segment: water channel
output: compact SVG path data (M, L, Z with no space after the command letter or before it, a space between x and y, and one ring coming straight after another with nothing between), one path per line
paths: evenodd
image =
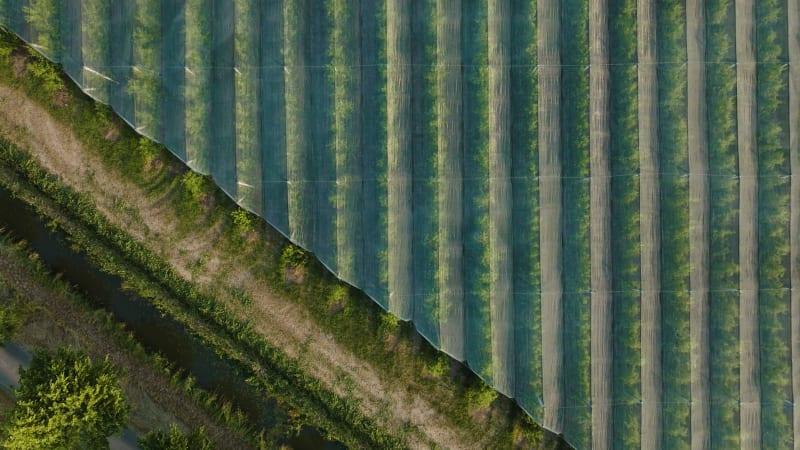
M48 229L43 220L24 202L11 196L11 192L0 185L0 226L11 232L14 237L29 242L29 248L40 255L40 260L55 273L61 273L64 280L74 285L97 307L110 311L118 322L124 323L148 352L158 352L167 358L177 367L191 374L203 389L217 394L237 407L246 414L252 424L268 429L274 425L277 405L273 399L266 398L249 386L229 363L201 344L187 329L183 324L169 317L163 317L151 303L132 293L122 290L122 282L118 277L106 274L95 268L85 256L72 250L63 232ZM300 434L281 443L297 450L338 450L346 448L341 443L325 440L318 429L304 425Z

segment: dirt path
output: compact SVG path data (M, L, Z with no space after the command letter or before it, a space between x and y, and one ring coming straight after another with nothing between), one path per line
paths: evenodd
M590 148L591 166L590 205L591 275L591 387L592 417L592 449L607 449L612 447L613 401L613 356L612 334L613 304L611 262L610 170L609 93L608 0L590 0L589 5L590 84Z
M705 6L702 0L688 0L686 4L687 30L688 80L688 125L690 244L690 294L691 298L690 315L691 362L691 436L693 448L703 449L710 447L710 414L709 357L710 346L709 335L709 261L710 231L709 227L710 199L708 141L706 91L705 48Z
M540 0L537 4L538 30L537 43L539 83L539 153L540 175L540 241L542 286L541 307L542 317L551 319L542 322L544 427L558 433L563 431L564 415L563 346L562 259L562 204L560 151L561 146L560 115L561 82L560 51L560 0Z
M388 253L389 310L402 319L407 320L412 318L413 308L413 256L412 175L412 128L411 87L412 66L410 8L409 2L402 0L388 0L386 5L387 9L387 104L388 204L388 242L392 243Z
M493 381L495 388L506 395L514 397L514 382L515 366L513 280L512 211L510 116L510 71L511 13L510 0L489 0L488 17L489 79L489 109L490 198L489 215L491 291L492 354Z
M658 141L658 108L657 45L655 7L654 0L638 0L637 5L638 27L638 86L640 186L641 298L641 356L642 428L642 447L660 448L662 440L652 434L652 429L661 429L662 419L661 311L660 298L660 199Z
M789 82L789 120L791 171L792 176L791 187L791 255L790 259L791 281L791 322L792 382L793 402L794 448L800 450L800 363L800 305L800 0L788 0L789 59L790 63Z
M437 0L437 39L438 169L439 258L438 263L439 270L438 287L439 292L440 342L442 350L463 361L465 357L463 255L462 223L463 219L463 172L462 93L461 0Z
M202 256L208 260L209 274L216 267L230 268L228 288L243 287L253 296L253 308L240 308L235 311L241 319L250 321L256 330L292 357L298 358L306 347L313 349L312 356L302 360L309 374L321 380L325 386L341 396L349 396L350 390L337 380L346 375L356 384L351 394L360 401L361 412L372 417L381 416L382 424L395 433L408 423L419 428L420 433L409 435L410 445L417 448L430 446L432 442L447 448L462 448L475 443L475 435L468 436L432 407L421 392L409 392L405 386L385 383L373 368L340 345L329 335L320 329L300 306L272 295L268 286L255 278L242 261L214 247L218 231L214 229L205 230L203 235L190 235L177 238L174 229L179 220L165 198L156 198L110 172L95 156L83 149L70 130L52 119L46 111L16 90L0 85L0 131L22 147L30 149L47 169L60 175L64 182L80 192L91 192L100 210L113 222L141 241L146 241L151 248L163 250L163 255L184 277L190 277L188 266ZM139 212L141 223L134 223L115 206L117 193L125 193L124 201ZM204 285L219 281L207 276L194 279Z
M740 346L740 436L742 448L758 448L760 444L761 420L759 375L760 371L759 356L758 290L758 198L756 124L756 85L754 0L742 0L736 2L737 107L740 192L739 223L740 293L740 317L739 324Z

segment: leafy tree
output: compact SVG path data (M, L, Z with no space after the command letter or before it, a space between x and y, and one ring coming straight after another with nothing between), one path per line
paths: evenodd
M208 450L212 449L211 442L205 434L204 428L200 427L197 432L188 435L184 433L173 423L168 430L158 430L150 432L137 441L142 450Z
M18 401L12 411L10 420L6 427L6 439L2 444L3 448L24 450L38 448L58 449L97 448L108 448L107 437L119 431L125 422L129 408L117 378L117 374L107 358L99 362L94 362L84 353L68 349L61 349L54 355L40 351L34 354L29 368L21 370L19 388L15 389Z

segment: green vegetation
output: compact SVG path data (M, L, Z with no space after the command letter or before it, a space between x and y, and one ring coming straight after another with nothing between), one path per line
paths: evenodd
M134 113L137 130L144 135L151 136L155 139L160 139L161 114L160 105L162 93L161 82L162 71L161 62L161 44L162 40L160 19L161 15L159 0L135 0L135 7L133 38L133 65L130 83L127 88L134 99Z
M440 100L437 88L437 69L436 28L437 0L421 0L412 8L411 29L416 39L412 39L412 62L420 61L412 68L411 96L413 121L419 132L412 133L412 158L413 220L413 285L414 320L418 330L435 345L440 344L440 313L437 287L439 278L438 248L439 244L439 222L438 211L440 194L438 187L438 105Z
M313 184L308 182L311 168L310 103L308 93L310 73L307 64L304 46L309 34L309 28L306 22L308 2L284 2L284 63L286 67L285 86L287 187L288 193L288 214L289 236L293 241L308 249L313 240L313 214L306 210L307 205L313 204Z
M2 304L2 309L0 309L0 346L5 341L11 339L19 329L22 321L21 312L22 301L14 295L14 293L0 279L0 304Z
M236 166L237 180L235 197L241 205L255 211L262 211L262 192L261 155L262 149L260 108L261 98L259 87L261 83L259 61L260 38L259 31L259 2L255 0L237 0L234 4L235 17L234 56L235 72L235 124Z
M211 20L210 16L212 9L211 0L186 0L185 5L186 36L185 55L186 76L185 81L185 116L186 138L185 144L187 165L202 173L208 173L210 169L210 159L211 95L211 73L209 69L211 61Z
M666 447L689 445L690 386L689 273L689 190L688 181L687 102L686 98L687 78L685 66L686 57L686 29L685 8L682 1L671 0L663 3L657 15L658 60L665 63L658 66L659 96L658 100L661 210L661 291L662 366L664 438Z
M330 0L327 4L327 12L332 24L328 53L330 63L328 73L333 89L333 147L335 163L336 185L334 202L336 207L336 256L335 271L340 278L355 285L361 285L360 276L363 272L363 248L360 244L363 238L363 226L361 212L364 204L361 165L362 161L361 142L361 85L360 20L357 2L352 0Z
M489 152L488 57L487 8L464 1L462 23L464 68L463 73L463 176L463 244L465 347L465 355L470 366L478 375L490 384L492 379L492 329L490 305L491 291L489 216Z
M710 0L707 4L707 40L706 53L708 61L706 99L708 106L708 132L709 166L714 168L716 176L710 177L711 206L710 217L709 289L711 311L709 328L710 344L710 400L719 407L711 408L711 439L722 448L739 448L739 344L738 335L739 315L738 276L739 270L738 247L738 165L736 99L736 68L731 64L735 61L734 36L727 23L734 6L732 0Z
M54 356L44 352L35 352L28 369L21 369L19 387L14 389L17 401L5 430L6 439L1 445L8 450L27 450L35 448L108 448L107 437L120 431L126 420L129 408L126 399L117 379L117 375L109 360L94 362L85 354L68 349L61 349Z
M143 450L212 450L213 448L210 441L206 436L203 428L188 435L184 433L173 423L168 430L161 430L153 431L138 439L138 446Z
M361 132L362 158L364 166L362 177L364 183L363 192L364 206L361 212L364 222L362 230L364 249L361 287L386 309L388 305L389 278L388 245L388 157L387 66L387 2L361 2L360 4L363 17L360 32L362 49L361 54ZM410 157L410 146L404 149ZM411 142L410 135L406 142Z
M62 51L60 29L61 10L62 4L57 0L31 0L28 6L23 7L27 22L29 23L34 33L34 41L39 50L50 58L59 61Z
M275 291L305 308L322 329L336 337L337 342L357 354L378 370L382 377L396 383L407 383L414 391L425 392L428 401L441 413L451 418L458 427L491 447L510 447L516 442L541 443L541 430L506 398L500 397L491 404L492 419L488 424L470 415L473 407L467 400L469 392L481 389L482 383L463 366L455 364L440 376L425 376L427 369L442 356L430 346L414 337L413 327L402 323L399 328L381 326L385 313L364 296L346 288L343 309L333 313L325 301L339 285L317 262L301 251L287 251L287 255L300 253L301 265L305 265L302 283L285 282L285 265L279 263L283 248L293 248L272 234L268 234L259 226L259 241L268 246L280 245L279 251L265 251L262 245L246 250L244 257L266 277ZM70 106L62 109L52 109L50 97L39 89L40 79L30 77L15 79L9 67L0 65L0 78L6 84L17 87L50 111L53 117L69 125L80 140L122 177L144 187L156 197L175 192L164 200L175 208L183 199L183 171L161 149L157 158L147 167L129 163L138 150L139 138L128 128L112 120L107 107L96 107L69 84ZM420 83L430 89L428 97L414 97L413 107L431 120L421 133L415 135L415 152L422 152L423 157L416 161L436 160L435 83ZM232 212L232 205L201 176L199 181L188 183L195 198L219 204L210 212L203 201L192 203L198 217L206 220L193 223L193 227L207 229L209 214L216 214L216 208L225 209L224 218ZM436 76L434 65L414 66L414 79ZM414 48L435 61L435 47L433 38ZM118 126L120 138L114 142L104 139L105 131L112 125ZM436 165L415 164L415 172L435 174ZM420 265L414 272L432 278L435 287L435 270ZM415 183L415 188L428 189L435 194L436 182L431 174L429 184ZM279 396L293 397L296 392L276 383ZM434 233L420 235L419 239L436 245ZM432 298L435 306L435 289L417 291ZM0 46L8 49L8 42L15 42L6 35ZM437 256L434 251L429 253L434 264ZM213 304L230 297L225 295L215 300ZM167 173L178 173L178 177L165 177ZM435 315L429 315L435 325L438 321ZM427 11L435 11L432 0ZM426 19L426 29L432 30L431 24ZM169 295L164 293L160 298L165 302ZM413 427L407 427L407 433L415 433ZM328 409L317 406L315 410L324 411ZM540 361L532 360L531 365L538 365ZM435 195L424 197L435 201ZM436 217L431 222L435 231ZM159 276L168 276L170 272L164 272Z
M73 231L72 238L102 270L122 278L127 285L149 300L164 313L188 325L205 344L233 363L237 369L257 388L280 399L299 412L304 419L318 426L346 444L370 443L383 448L393 448L400 445L400 441L385 434L374 422L360 415L357 406L352 400L339 398L301 370L297 362L269 344L253 330L252 324L241 321L216 299L200 293L194 285L180 277L173 268L102 216L88 197L76 194L63 186L52 176L43 171L32 159L6 143L0 144L0 162L12 169L77 221L81 229ZM54 218L51 223L60 227L67 225ZM107 244L118 255L110 254L104 248ZM132 268L141 273L137 278Z
M10 277L9 284L4 287L0 286L0 301L4 307L3 311L13 311L22 325L45 326L49 333L54 333L55 345L62 345L59 337L64 335L81 336L76 347L89 352L109 352L117 371L123 374L124 389L135 389L142 384L158 388L160 382L150 377L162 377L168 386L183 395L176 398L169 392L161 391L157 399L164 408L176 408L191 413L201 410L205 411L212 420L231 431L220 438L234 437L238 442L247 441L254 446L265 440L282 438L292 430L292 422L275 414L276 424L266 435L258 434L242 412L233 408L230 402L200 388L192 377L178 370L163 357L156 353L147 353L129 330L105 310L96 310L89 300L75 292L72 286L44 266L38 254L31 252L24 241L14 242L11 236L0 235L0 253L6 261L17 267L18 272L4 273ZM135 395L131 400L130 425L141 418L142 408ZM44 298L29 291L31 284L40 287L50 294ZM144 407L144 414L152 413L148 401ZM135 365L135 370L125 366L125 360Z
M537 32L537 5L535 1L515 0L512 8L520 13L512 17L511 44L511 77L510 94L513 99L525 99L525 101L511 101L512 189L514 195L513 202L514 244L514 277L515 305L530 305L525 309L518 307L517 311L515 339L518 353L526 357L517 359L516 377L518 381L515 396L523 407L539 421L543 418L541 319L541 282L539 242L539 179L538 117ZM524 384L518 380L530 380ZM519 349L527 349L527 353Z
M760 362L762 445L766 448L785 448L792 445L791 415L786 413L786 401L791 402L791 357L788 338L791 334L789 312L790 303L789 284L789 252L790 194L788 136L788 113L787 109L788 87L786 76L787 44L783 37L786 33L786 3L775 0L761 0L756 3L756 60L760 62L757 66L757 101L758 191L759 218L758 239L759 254L758 263L759 300L758 306Z
M591 410L584 407L586 400L591 398L590 372L591 359L590 350L591 318L590 309L590 253L589 230L590 218L589 195L590 156L589 149L589 73L588 2L580 0L566 0L561 3L561 56L563 65L561 87L561 153L562 175L563 264L564 316L571 318L564 323L564 375L569 384L566 389L565 408L575 407L575 414L566 415L565 432L572 435L576 446L589 447L591 432ZM614 423L623 423L622 419L615 418Z
M109 102L109 88L107 75L103 75L104 71L108 70L109 52L109 19L110 15L109 4L106 0L86 0L82 2L81 15L81 27L83 34L86 38L81 40L83 62L86 67L83 71L83 83L85 91L102 102Z
M637 79L637 43L636 0L611 0L609 4L609 41L613 43L609 48L610 104L610 128L611 212L612 248L613 331L614 373L613 400L619 405L615 409L615 441L626 448L634 448L640 445L639 419L641 390L640 278L639 179L636 175L639 169Z

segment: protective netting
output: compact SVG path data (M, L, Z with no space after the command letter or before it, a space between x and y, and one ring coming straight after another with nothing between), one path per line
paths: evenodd
M800 306L794 280L800 279L800 250L789 245L800 231L800 168L799 1L617 0L360 0L172 0L0 0L0 22L57 63L91 96L109 105L140 133L160 142L197 172L208 174L231 198L313 253L336 275L362 289L383 307L414 325L434 345L463 362L535 418L579 448L790 447L800 431L796 409L800 371L792 372L793 356L800 357Z

